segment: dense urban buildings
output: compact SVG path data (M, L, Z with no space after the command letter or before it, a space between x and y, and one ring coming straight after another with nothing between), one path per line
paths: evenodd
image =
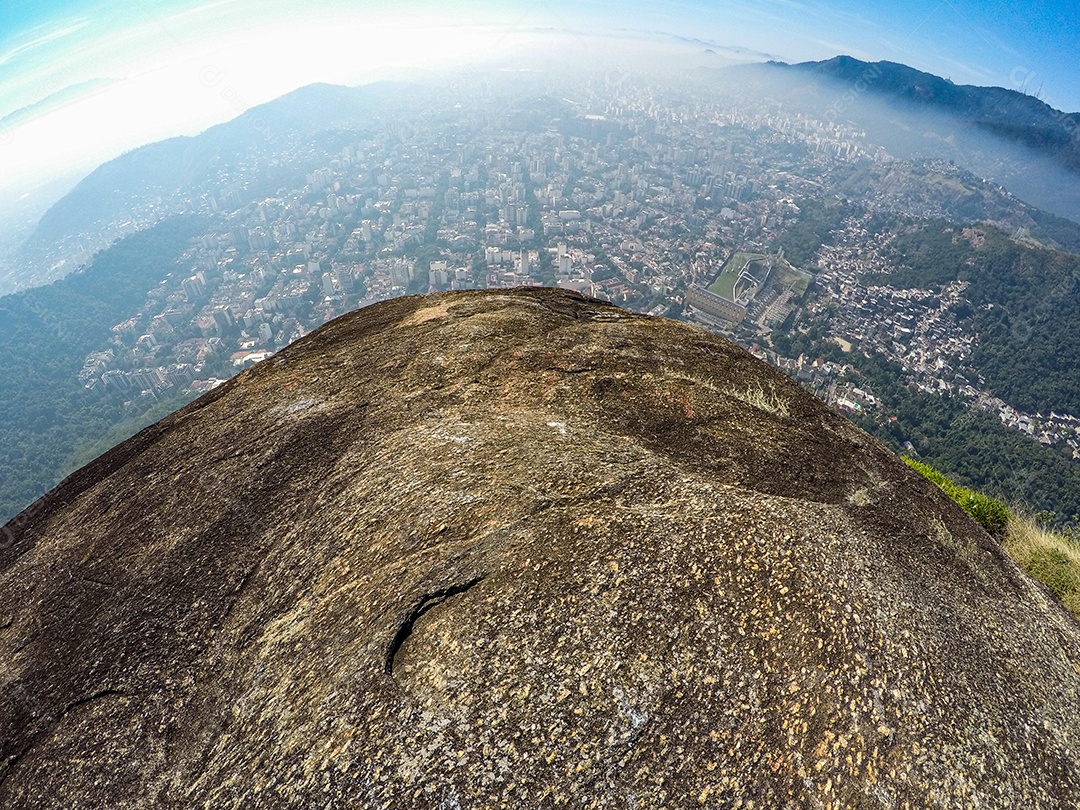
M177 198L157 199L114 228L62 247L69 262L107 238L175 212L210 214L216 224L185 254L186 273L173 273L149 293L143 311L114 327L111 345L92 347L81 375L87 389L117 387L142 400L185 389L197 393L281 348L337 315L385 298L414 292L542 284L567 288L650 313L683 317L726 335L798 378L839 409L874 409L876 394L845 375L843 364L777 352L772 335L816 329L845 349L880 354L897 363L925 391L958 395L1046 444L1066 443L1077 451L1079 422L1070 415L1022 413L959 372L975 340L954 314L965 303L963 282L935 291L889 287L890 218L945 216L949 185L980 183L947 163L896 159L851 126L776 103L683 84L676 90L626 81L616 86L597 81L526 106L512 96L455 84L461 102L449 111L443 95L369 128L340 132L332 149L301 140L275 142L215 178L215 184ZM822 233L811 251L784 252L784 242L807 205L844 201L844 190L860 189L859 202ZM302 178L264 194L267 165L309 165ZM980 194L1008 196L983 184Z

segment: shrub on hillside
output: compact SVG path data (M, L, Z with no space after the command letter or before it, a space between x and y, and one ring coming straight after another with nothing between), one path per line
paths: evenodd
M1026 572L1041 582L1071 611L1080 619L1080 545L1072 534L1057 533L1042 527L1036 519L1017 515L1002 502L959 485L928 465L904 457L903 461L940 488L965 509L969 515L992 535L1002 541L1003 548Z
M1004 539L1009 522L1012 517L1011 510L1003 502L956 484L944 475L926 464L904 457L904 462L940 488L955 501L978 523L990 534L1000 540Z

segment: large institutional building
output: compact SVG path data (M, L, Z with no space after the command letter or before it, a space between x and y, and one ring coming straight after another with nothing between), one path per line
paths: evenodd
M703 313L737 324L741 323L745 317L747 311L746 307L728 300L697 285L689 285L686 294L686 302Z

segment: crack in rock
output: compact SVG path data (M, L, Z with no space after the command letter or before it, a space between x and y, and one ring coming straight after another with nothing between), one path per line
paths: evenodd
M482 581L484 577L480 576L460 585L451 586L423 596L413 608L400 626L388 650L385 662L385 672L393 677L396 658L410 636L417 621L426 613L452 597L466 592Z

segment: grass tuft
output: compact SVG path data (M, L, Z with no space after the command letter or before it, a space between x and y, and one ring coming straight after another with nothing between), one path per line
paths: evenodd
M749 387L744 390L728 390L728 394L751 406L782 417L786 417L790 414L787 402L773 390L765 391L761 386L756 387Z
M1022 568L1049 588L1069 610L1080 617L1080 547L1070 538L1047 529L1033 519L1024 517L1014 517L1009 523L1003 547Z

